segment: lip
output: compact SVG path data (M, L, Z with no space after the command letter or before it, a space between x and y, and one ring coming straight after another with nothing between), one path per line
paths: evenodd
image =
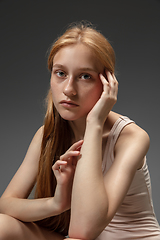
M72 101L62 100L60 103L61 105L65 107L70 108L78 107L79 105Z

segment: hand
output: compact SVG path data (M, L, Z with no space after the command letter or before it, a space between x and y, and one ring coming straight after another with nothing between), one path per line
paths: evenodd
M56 190L55 191L54 200L60 210L60 212L62 212L69 209L70 208L71 200L72 187L73 183L74 175L76 167L78 157L80 154L80 150L83 143L83 140L80 140L72 145L60 158L60 159L56 161L54 165L53 164L52 169L56 178L57 182Z
M75 169L77 162L77 158L80 154L80 150L83 143L83 140L80 140L72 145L64 154L60 156L60 160L57 160L53 166L52 165L52 169L55 175L57 182L57 184L62 185L67 185L69 181L70 182L73 177L75 170Z
M101 73L100 75L100 79L103 85L103 91L100 98L89 113L87 117L87 121L94 120L98 121L102 127L109 113L113 107L117 100L118 88L118 82L116 79L115 75L106 70L106 72L107 80Z

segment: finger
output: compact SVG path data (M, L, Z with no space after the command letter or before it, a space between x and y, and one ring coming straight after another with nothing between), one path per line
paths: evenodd
M112 74L108 71L106 71L107 78L110 85L110 95L113 96L117 95L118 89L118 82L114 74Z
M114 74L112 74L114 87L113 90L113 94L116 98L117 97L118 91L118 82Z
M79 158L75 157L77 158L74 157L72 160L72 166L75 168L77 165L77 161L78 163ZM81 155L82 154L78 155L81 156Z
M76 150L79 151L81 150L82 145L79 146L79 148L78 146Z
M67 152L71 150L73 150L73 151L78 149L78 148L82 146L83 142L83 140L79 140L79 141L73 144L67 151Z
M63 161L67 161L69 163L73 162L72 161L72 157L76 157L80 155L80 151L67 151L66 153L60 156L60 160Z
M114 86L114 80L112 74L108 71L106 69L106 74L109 84L111 87L112 89Z
M110 86L109 83L105 77L101 74L100 75L100 79L103 85L103 91L108 94L109 94L110 90Z
M67 166L67 161L57 160L53 166L52 165L52 170L55 171L55 170L59 170L61 165L65 166L66 164Z

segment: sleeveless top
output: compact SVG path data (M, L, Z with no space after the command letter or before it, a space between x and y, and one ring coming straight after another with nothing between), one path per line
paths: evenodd
M112 220L99 236L95 240L122 240L139 239L156 240L160 240L160 228L158 223L154 212L152 199L151 192L151 183L148 168L145 156L145 161L141 169L137 170L131 184L129 189L121 205ZM112 128L108 137L103 159L102 168L104 176L108 170L111 166L114 160L114 147L119 136L123 128L127 125L134 122L127 117L121 116L115 123Z

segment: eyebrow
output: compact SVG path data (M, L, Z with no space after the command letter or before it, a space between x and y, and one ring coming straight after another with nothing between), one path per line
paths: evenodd
M86 71L90 71L98 73L96 72L99 72L95 69L88 67L82 67L77 70ZM60 68L66 68L64 65L60 64L55 64L54 63L53 68L57 68L55 67Z
M60 64L55 64L54 63L53 68L56 67L64 68L62 67L66 67Z
M86 67L82 67L84 68L79 68L79 70L86 71L98 72L97 71L97 70L92 68Z

